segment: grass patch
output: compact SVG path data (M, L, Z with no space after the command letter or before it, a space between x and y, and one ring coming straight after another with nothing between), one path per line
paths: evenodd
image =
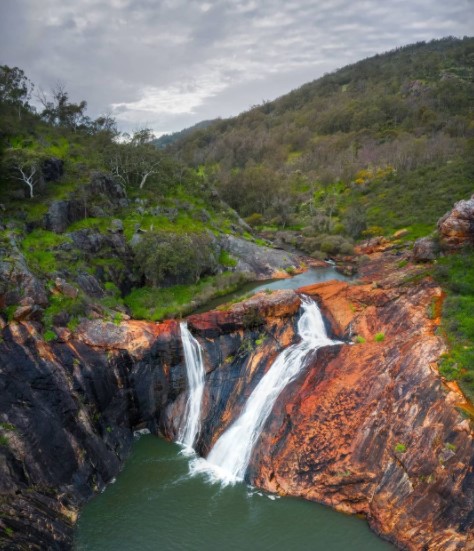
M402 443L397 443L394 448L394 451L397 453L405 453L407 449L406 445Z
M376 333L376 335L374 337L374 341L379 343L384 341L385 339L385 334L382 332L378 332L380 333Z
M52 330L49 329L45 331L43 337L46 342L50 342L55 340L57 337L56 333Z
M195 284L189 285L179 285L163 288L142 287L134 290L124 298L124 302L130 309L133 317L137 319L146 319L156 321L163 319L183 316L188 314L212 299L235 291L247 281L242 275L227 272L219 275L205 278Z
M21 245L22 251L31 269L37 272L48 273L56 271L57 267L57 260L55 250L65 243L70 242L69 238L63 235L59 235L53 232L41 229L38 229L33 231L24 238Z
M433 275L443 287L447 294L443 307L442 318L442 330L449 344L449 352L442 357L439 367L440 372L446 379L458 381L462 389L469 398L474 402L474 319L473 315L474 309L474 251L466 251L442 258L438 262Z
M235 267L237 264L237 260L231 256L229 252L224 249L222 249L219 255L219 256L218 260L221 265L225 267Z

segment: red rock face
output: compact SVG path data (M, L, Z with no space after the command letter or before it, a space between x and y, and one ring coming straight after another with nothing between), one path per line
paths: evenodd
M301 289L319 302L327 314L335 331L341 335L360 335L366 343L319 350L317 357L304 374L281 395L253 456L250 475L256 485L278 493L299 496L327 504L343 512L365 514L374 530L406 549L474 549L474 447L472 430L456 408L465 404L461 395L443 386L436 369L436 362L444 349L443 340L434 334L438 322L427 317L429 305L441 303L443 293L431 282L425 281L416 287L374 288L372 284L354 285L338 282L329 282ZM375 342L376 333L383 334L383 342Z
M248 477L255 485L274 491L325 503L343 512L364 514L374 530L403 548L439 550L474 549L474 450L472 424L459 413L470 409L456 385L443 383L437 371L437 362L446 347L436 332L443 298L441 290L428 279L414 285L412 277L424 269L409 264L400 269L397 251L378 251L362 266L360 283L327 282L298 290L317 299L335 335L348 341L357 335L366 342L320 349L310 365L280 396L253 453ZM1 328L0 365L0 419L13 424L17 430L8 435L10 447L0 449L0 488L5 499L0 505L15 522L16 540L25 546L38 541L47 549L53 540L68 548L78 506L117 473L131 446L133 429L144 427L173 439L184 411L186 383L179 325L175 320L158 324L131 320L117 325L99 320L85 321L72 336L64 331L56 343L45 343L36 321L13 323ZM299 295L291 290L256 296L225 311L215 311L188 317L188 326L204 348L206 382L202 410L202 431L196 447L204 456L231 421L237 417L255 385L282 349L295 341L295 326L300 304ZM58 516L61 508L68 509L69 518ZM47 497L37 488L54 488ZM64 487L72 494L66 500ZM37 504L48 503L48 510Z

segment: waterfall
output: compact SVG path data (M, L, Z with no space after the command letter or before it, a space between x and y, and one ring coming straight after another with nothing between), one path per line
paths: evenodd
M206 461L197 459L191 467L191 472L206 472L211 479L219 478L224 484L234 482L244 478L254 446L260 435L278 397L282 391L301 371L306 364L307 359L311 353L324 346L334 345L339 343L328 338L321 313L316 303L307 297L302 297L302 314L297 326L298 334L301 338L300 342L289 347L280 353L265 375L261 379L247 401L241 414L219 438L209 454Z
M186 322L181 322L180 327L185 361L188 386L188 397L184 414L178 434L178 442L185 446L185 448L192 449L195 440L200 428L200 418L201 404L205 381L205 371L202 356L201 346L188 329Z

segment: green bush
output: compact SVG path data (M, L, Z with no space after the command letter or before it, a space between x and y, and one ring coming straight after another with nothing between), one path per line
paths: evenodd
M153 286L168 285L179 283L183 284L196 283L202 275L212 273L217 269L217 264L212 247L211 237L204 233L189 233L181 234L170 232L147 232L135 247L135 263L140 274L145 277L146 281Z
M46 330L44 333L43 337L46 342L50 342L57 339L57 334L52 330Z
M359 335L357 335L354 340L354 342L360 344L364 344L366 341L367 340L363 337Z
M383 342L385 339L385 334L382 332L378 332L374 337L374 341L377 342Z
M405 444L401 443L397 443L395 446L394 451L402 454L406 452L407 448Z

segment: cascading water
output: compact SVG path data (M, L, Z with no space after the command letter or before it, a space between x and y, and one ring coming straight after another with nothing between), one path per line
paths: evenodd
M248 466L253 448L259 437L277 399L282 391L301 371L306 364L306 360L311 353L324 346L339 345L341 341L332 341L327 335L322 316L316 303L307 297L302 297L302 308L303 312L297 326L301 341L289 347L280 353L270 368L260 381L250 396L241 414L221 436L217 441L208 456L206 461L197 459L191 464L191 472L204 472L212 479L218 478L224 485L243 479Z
M186 369L188 384L188 397L184 415L182 419L178 435L178 442L183 445L186 449L192 449L197 435L200 429L200 418L201 404L205 381L205 372L201 347L197 340L193 337L188 328L186 322L182 322L180 326Z

